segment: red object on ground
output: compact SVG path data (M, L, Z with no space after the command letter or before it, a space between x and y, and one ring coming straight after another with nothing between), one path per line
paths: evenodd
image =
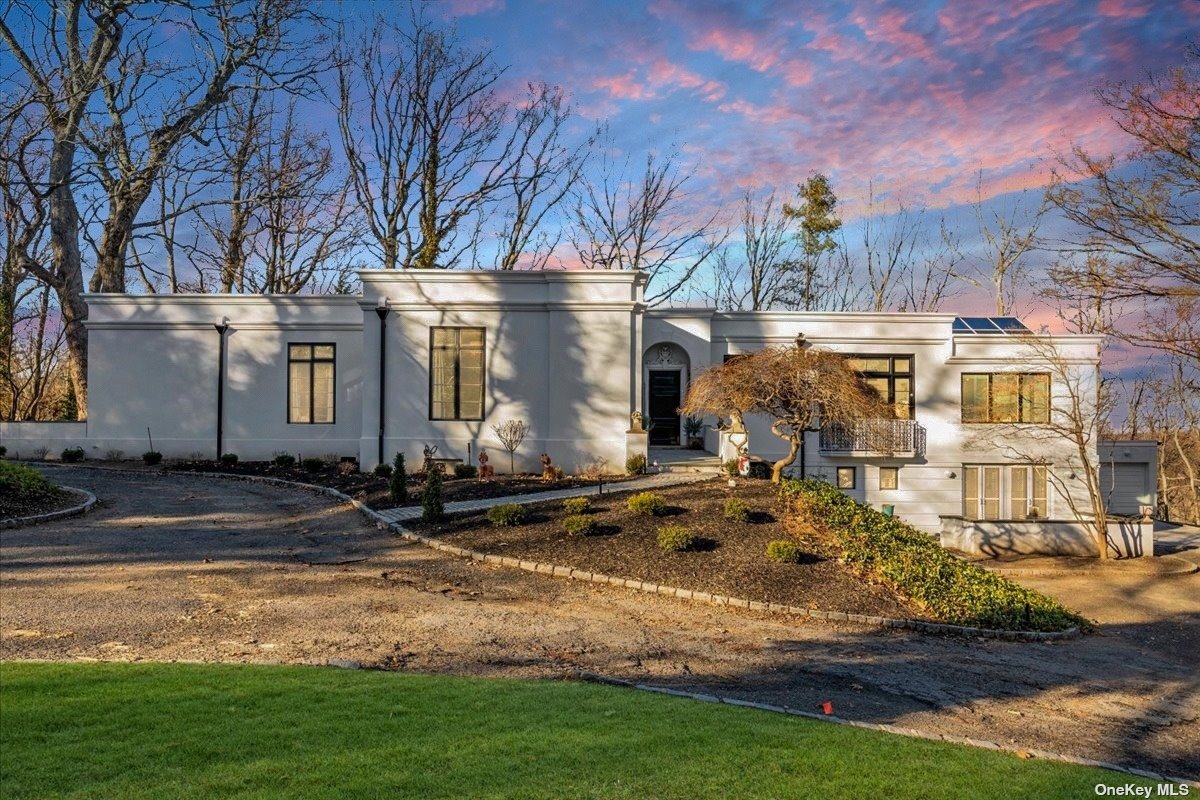
M833 703L829 700L825 700L820 703L818 707L822 710L825 715L831 715L833 712Z

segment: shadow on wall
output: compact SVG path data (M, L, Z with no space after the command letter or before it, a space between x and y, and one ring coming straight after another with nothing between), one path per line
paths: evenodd
M1023 521L967 520L959 516L943 516L940 537L942 545L962 552L996 558L1023 555L1097 556L1098 550L1089 527L1083 522L1054 520ZM1145 523L1134 520L1119 520L1109 522L1109 542L1119 558L1136 558L1153 554L1153 522Z
M476 460L481 448L487 450L498 472L508 471L507 454L492 427L513 419L525 420L531 430L516 453L517 471L540 472L539 455L547 451L555 464L570 472L603 458L609 471L622 471L629 410L629 310L619 308L609 311L534 308L526 310L528 286L494 283L495 308L460 307L429 295L419 283L405 285L428 310L398 312L396 322L389 322L386 454L402 451L409 463L419 464L425 444L438 447L438 457ZM484 327L486 353L484 391L483 420L431 420L429 327Z

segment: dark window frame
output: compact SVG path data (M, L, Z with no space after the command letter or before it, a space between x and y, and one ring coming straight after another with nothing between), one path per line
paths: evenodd
M1052 408L1053 379L1050 372L965 372L960 374L960 424L975 425L1002 424L1042 425L1049 424ZM1017 376L1017 420L995 420L993 379L998 376ZM966 420L965 389L966 380L970 377L984 377L988 378L987 395L987 420ZM1026 410L1025 378L1045 378L1045 419L1024 419Z
M429 330L428 386L428 420L433 421L483 421L486 417L487 341L487 331L485 327L477 326L431 326ZM434 354L437 349L434 343L436 331L455 331L453 387L454 385L454 416L435 416L434 389ZM462 391L461 380L461 333L465 330L479 331L481 335L480 354L481 379L480 388L480 415L476 417L463 416L461 410Z
M889 371L869 370L859 371L864 379L873 378L886 378L888 382L888 396L882 399L891 407L895 407L895 378L907 378L909 382L908 410L909 414L908 419L916 420L915 381L915 358L914 354L892 353L848 353L842 355L846 359L889 359ZM896 370L896 359L908 359L908 371L900 372Z
M286 415L288 425L336 425L337 413L337 366L336 362L337 346L335 342L289 342L285 343L287 348L285 381L287 386ZM292 363L308 364L309 404L309 421L297 421L292 419L292 392L291 367ZM327 422L315 422L315 365L319 363L327 363L332 365L331 382L332 386L331 419ZM311 347L313 355L307 358L292 358L292 347ZM333 355L327 358L315 356L317 347L329 347L333 349Z
M853 490L857 489L857 480L858 470L856 466L840 466L836 468L836 488L843 490ZM842 474L849 469L850 479L849 485L842 485Z

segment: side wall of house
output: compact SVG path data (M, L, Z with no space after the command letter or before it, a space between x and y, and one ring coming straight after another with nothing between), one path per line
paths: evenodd
M224 317L229 326L225 338L223 450L245 459L268 459L280 451L303 456L357 456L361 428L362 356L362 315L357 298L329 297L156 296L94 295L88 297L90 341L88 451L94 458L116 448L133 457L149 449L150 435L155 448L169 458L196 456L211 458L216 455L219 335L213 326ZM335 412L332 424L290 424L288 418L288 343L318 343L335 345Z

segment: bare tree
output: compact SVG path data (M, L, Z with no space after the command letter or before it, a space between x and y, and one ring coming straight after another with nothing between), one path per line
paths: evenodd
M1014 304L1019 290L1029 279L1029 254L1038 248L1038 231L1050 205L1043 199L1032 211L1024 202L1024 197L1013 201L1007 211L995 210L990 212L985 211L982 193L982 171L977 181L977 197L974 207L979 232L984 248L976 258L977 285L990 287L994 299L996 315L1005 316L1014 314Z
M373 241L369 244L384 269L454 267L466 252L474 251L482 216L508 191L522 194L516 208L523 211L502 250L521 249L531 241L542 216L534 210L553 199L559 181L570 177L573 167L557 141L567 111L557 90L534 88L530 105L516 113L495 92L504 70L496 65L491 50L470 48L459 41L456 31L427 18L415 2L403 27L379 18L371 31L338 56L338 121L356 200L364 210Z
M853 425L865 420L890 417L893 413L873 389L864 384L861 374L848 366L844 357L832 352L794 346L767 348L709 368L692 380L680 411L689 415L744 416L753 412L771 417L771 431L788 444L788 453L773 465L772 481L779 483L783 470L795 462L805 434L819 421L821 425Z
M679 291L724 242L725 234L718 232L716 222L720 210L698 215L689 207L690 197L686 187L688 177L682 173L676 152L665 156L647 155L640 177L631 175L631 161L615 164L607 145L593 179L583 181L575 197L572 241L585 267L590 269L637 270L647 273L646 302L652 306L666 302Z
M86 329L87 307L82 298L84 282L79 238L80 216L73 191L77 173L76 156L85 115L119 50L129 10L124 0L91 3L84 0L56 0L49 14L24 2L13 2L7 15L0 17L0 35L20 66L33 100L42 110L41 117L50 141L43 175L22 174L31 194L46 198L51 244L49 264L34 259L28 251L20 252L23 268L54 288L58 296L70 358L70 365L79 416L87 416L87 342ZM32 34L23 42L8 25L9 14L19 14L24 18L17 24Z
M523 442L530 430L528 425L522 420L508 420L502 423L492 426L493 432L510 454L510 474L515 474L515 452Z
M1192 45L1185 64L1164 73L1149 73L1144 81L1134 84L1114 83L1096 92L1101 103L1111 110L1114 121L1130 138L1133 148L1127 159L1093 156L1079 147L1060 159L1060 168L1046 196L1076 228L1077 234L1062 244L1077 257L1062 264L1055 277L1061 282L1098 301L1125 305L1135 325L1121 326L1117 333L1128 341L1183 356L1200 365L1200 216L1195 199L1200 189L1200 47Z
M743 194L740 222L742 237L740 250L734 254L731 247L722 247L714 256L714 298L718 308L734 310L765 310L783 305L787 299L787 289L798 267L799 243L795 235L793 218L783 213L773 190L764 197L757 198L749 190Z

